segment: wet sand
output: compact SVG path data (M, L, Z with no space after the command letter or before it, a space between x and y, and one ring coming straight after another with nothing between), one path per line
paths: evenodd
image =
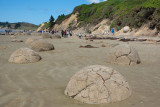
M137 50L140 56L141 60L141 64L133 66L115 65L107 63L107 55L109 51L112 47L111 46L118 43L123 44L124 42L113 40L100 40L88 41L76 38L58 39L46 39L50 42L54 44L55 50L47 52L37 52L41 55L42 59L40 62L27 64L14 64L8 62L9 56L16 50L22 47L28 47L24 42L16 43L11 41L12 39L8 36L2 35L0 38L0 107L92 107L152 107L159 107L160 103L160 44L146 44L146 42L127 42ZM68 97L64 95L64 91L68 82L72 76L77 72L84 67L91 65L98 65L96 64L105 65L111 67L115 69L119 72L127 79L129 83L132 88L132 93L131 97L123 101L109 104L91 105L82 103ZM100 48L79 48L80 45L91 45ZM18 39L26 40L30 36L17 36ZM102 44L106 45L108 47L102 47Z

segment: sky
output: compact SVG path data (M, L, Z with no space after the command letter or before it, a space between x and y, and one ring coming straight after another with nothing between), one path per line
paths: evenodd
M0 13L1 11L0 18L0 22L8 22L12 23L19 22L27 22L32 23L38 25L44 22L48 21L51 15L56 19L59 16L57 15L65 14L65 15L70 13L73 11L74 7L83 4L97 3L99 2L106 1L104 0L0 0Z

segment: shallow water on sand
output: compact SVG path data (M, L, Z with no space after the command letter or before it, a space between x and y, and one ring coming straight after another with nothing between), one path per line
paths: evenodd
M129 42L130 45L137 49L141 58L142 63L138 65L132 66L113 65L106 62L106 58L107 54L112 47L108 45L113 44L121 43L123 42L104 40L97 40L92 42L73 38L65 39L54 39L47 40L55 45L55 50L47 52L38 52L42 56L42 60L40 62L28 64L13 64L8 62L9 56L16 50L22 47L28 47L24 42L18 43L10 42L11 40L10 36L0 36L0 107L82 107L120 107L159 107L160 103L160 44L145 44L142 42ZM105 65L113 68L120 72L128 81L132 89L132 96L129 98L123 101L110 104L90 105L81 103L64 95L64 91L67 84L70 78L77 72L84 67L96 64ZM83 48L79 48L80 45L86 45L89 44L100 48L91 48L87 49ZM25 41L29 36L16 36ZM108 47L100 47L103 43Z

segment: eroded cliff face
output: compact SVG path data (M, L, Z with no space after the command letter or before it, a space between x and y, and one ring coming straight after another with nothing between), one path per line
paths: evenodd
M37 31L41 31L43 26L46 24L44 23L42 23L41 26L38 27Z
M111 35L110 25L112 22L111 20L107 19L102 20L101 22L94 25L88 24L80 26L79 27L80 22L78 22L78 17L77 19L78 13L74 14L72 14L69 18L65 19L61 24L57 24L54 26L54 30L59 30L57 31L66 30L72 30L74 34L78 34L80 33L84 35L89 35L89 34L98 36L102 36L103 34L107 35L105 34ZM120 36L160 36L160 34L156 28L154 29L150 29L149 27L149 23L147 23L141 26L141 27L136 29L132 28L130 28L129 32L124 33L123 30L123 28L120 28L118 32L116 27L114 28L115 30L115 35Z
M80 22L78 22L78 18L77 17L78 13L74 13L76 14L73 14L68 18L61 22L63 23L59 24L55 24L54 28L52 29L55 30L59 31L64 30L71 30L76 34L82 33L83 34L87 34L85 33L90 34L95 34L93 35L99 34L103 34L108 28L109 30L109 25L107 24L109 20L107 19L102 20L100 23L94 25L86 24L85 26L83 25L80 26Z
M83 35L88 35L92 34L90 35L102 36L104 34L112 35L110 28L111 29L110 27L113 21L112 21L108 19L104 19L100 22L95 24L82 24L82 22L78 21L78 14L80 13L74 13L76 14L71 14L70 17L66 18L61 24L55 24L54 28L52 29L57 31L66 30L70 30L76 35L80 33ZM117 27L113 27L115 28L115 35L118 36L160 36L160 33L159 33L157 28L151 29L150 28L150 23L152 22L148 22L144 24L141 27L136 29L132 28L129 25L130 29L129 32L125 32L124 34L123 29L124 29L123 27L118 30L120 31L117 31ZM38 31L42 30L42 29L45 24L44 23L36 30Z
M76 27L78 23L77 22L77 17L78 13L74 13L76 14L73 14L68 18L64 20L61 24L55 24L54 28L52 29L60 31L61 30L66 30L72 27Z

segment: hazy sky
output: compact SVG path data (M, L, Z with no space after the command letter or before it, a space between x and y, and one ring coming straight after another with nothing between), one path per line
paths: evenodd
M68 14L72 12L75 6L77 6L83 4L89 4L94 2L97 3L106 0L0 0L0 13L1 11L0 18L0 22L5 22L7 21L12 23L15 22L27 22L35 24L40 24L43 22L48 21L51 15L56 19L58 15L63 14Z

